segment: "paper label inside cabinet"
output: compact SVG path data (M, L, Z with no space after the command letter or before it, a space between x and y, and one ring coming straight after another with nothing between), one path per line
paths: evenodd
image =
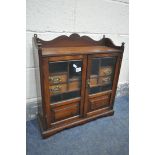
M77 68L76 67L76 72L80 72L81 71L81 67Z

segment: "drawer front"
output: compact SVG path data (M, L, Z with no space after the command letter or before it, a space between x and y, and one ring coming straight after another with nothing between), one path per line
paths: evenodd
M101 96L100 96L92 98L89 99L90 106L90 110L94 110L102 108L109 106L110 100L110 94L109 93Z
M80 82L78 81L73 81L69 83L69 91L73 91L81 89L80 88Z
M99 71L99 75L102 76L107 76L112 74L112 67L110 66L103 66L105 67L100 67Z
M58 85L54 85L49 87L50 91L50 94L53 95L65 92L67 91L67 84L60 84Z
M77 115L79 115L79 103L73 103L68 105L57 107L54 108L53 106L52 110L54 114L54 120L57 121L63 120L68 118L73 117Z
M62 74L64 75L59 75L49 76L49 80L51 84L55 84L68 82L67 81L67 74Z
M106 76L108 77L99 77L99 84L102 85L106 85L111 83L111 76Z

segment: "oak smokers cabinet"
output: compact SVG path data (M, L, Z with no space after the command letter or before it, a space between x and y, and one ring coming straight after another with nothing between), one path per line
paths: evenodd
M120 69L124 48L124 43L120 46L114 45L111 39L103 37L100 41L96 41L86 36L81 37L77 34L73 34L68 37L64 35L56 38L50 41L45 41L37 37L36 33L33 38L33 42L35 61L36 65L40 67L36 70L37 92L39 99L41 96L41 100L38 103L38 120L40 125L41 131L43 138L48 137L64 129L79 125L100 117L105 116L109 116L114 114L113 107L117 86Z

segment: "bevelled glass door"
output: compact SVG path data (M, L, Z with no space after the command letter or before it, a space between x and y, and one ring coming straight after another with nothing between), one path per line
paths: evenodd
M90 80L89 94L93 94L105 91L110 90L112 89L112 85L113 81L114 71L116 59L115 57L104 57L102 58L92 58L91 69L89 78Z
M88 66L87 83L88 87L87 88L88 101L87 99L88 105L87 112L95 110L106 107L108 107L110 102L110 97L113 84L113 81L115 72L115 68L117 57L105 56L90 56L88 59Z
M67 100L76 98L82 96L80 95L81 85L82 61L80 60L71 60L69 61L63 61L53 62L49 62L49 81L50 87L49 85L50 96L50 100L51 104L55 104L55 103Z
M81 55L79 60L79 56L73 56L70 58L66 57L66 59L68 60L63 60L65 57L57 57L58 60L56 62L53 58L54 62L49 60L48 65L49 70L48 73L49 93L49 99L51 110L52 119L52 123L61 121L65 121L67 119L72 119L81 117L83 113L81 109L83 109L84 91L85 86L81 86L84 81L83 79L82 81L82 76L84 73L84 65L83 65L86 60L84 60L83 55L82 57Z

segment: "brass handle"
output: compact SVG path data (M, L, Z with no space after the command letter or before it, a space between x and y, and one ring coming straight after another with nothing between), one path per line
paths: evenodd
M107 71L107 75L110 75L112 72L113 71L109 70Z
M109 68L105 68L103 71L105 76L106 75L110 75L112 72L112 68L110 67Z
M52 88L52 90L60 90L61 86L54 86L56 87Z
M50 78L52 82L52 83L56 83L61 82L61 78L57 77L52 77Z
M59 93L61 89L61 86L57 85L59 86L56 86L49 90L54 94Z
M107 84L110 83L111 79L110 77L106 77L108 78L104 78L103 77L102 82Z

